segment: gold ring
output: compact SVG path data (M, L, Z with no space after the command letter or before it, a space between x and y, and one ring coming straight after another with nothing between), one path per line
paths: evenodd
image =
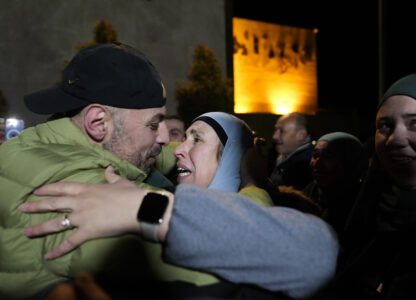
M66 229L70 228L71 227L71 223L69 219L67 213L66 215L65 213L64 218L61 222L61 225Z

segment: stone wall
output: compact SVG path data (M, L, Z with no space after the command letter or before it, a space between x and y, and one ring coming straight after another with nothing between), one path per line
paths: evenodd
M167 89L168 96L167 113L176 113L175 89L177 81L186 81L195 48L199 43L212 49L225 70L226 62L226 33L225 0L72 0L0 0L0 86L10 106L9 116L24 119L27 127L46 120L47 116L38 116L28 111L23 104L23 96L28 93L53 86L59 78L66 60L71 59L76 52L75 46L90 41L93 37L92 31L94 23L103 18L113 25L119 36L119 41L139 49L146 54L159 71Z

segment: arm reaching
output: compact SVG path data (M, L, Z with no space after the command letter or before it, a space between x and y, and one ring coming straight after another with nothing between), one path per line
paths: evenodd
M189 185L178 185L175 194L175 203L165 247L165 258L169 261L182 266L209 271L235 283L248 283L257 285L272 291L281 291L295 298L309 296L325 285L334 274L338 252L337 239L332 228L319 218L290 208L282 207L263 207L238 194L201 188Z
M73 227L77 227L76 231L65 240L56 248L46 254L44 258L51 259L64 255L85 242L92 239L119 235L129 232L140 233L140 227L136 217L137 212L143 197L148 191L141 189L131 182L115 174L113 168L109 167L105 172L105 176L109 184L90 184L62 182L45 185L35 190L35 194L41 196L52 196L54 197L20 205L19 209L27 213L51 211L60 211L71 212L67 215L70 223L68 227L63 226L63 217L56 218L39 225L27 228L23 231L26 236L31 237L62 231ZM173 199L170 195L170 203L165 214L165 221L159 229L159 239L163 241L166 234Z

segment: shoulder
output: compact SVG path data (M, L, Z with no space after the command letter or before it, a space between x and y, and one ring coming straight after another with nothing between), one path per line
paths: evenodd
M273 202L268 192L265 190L253 185L245 187L239 191L239 194L245 196L255 202L261 205L266 207L271 206L273 206Z

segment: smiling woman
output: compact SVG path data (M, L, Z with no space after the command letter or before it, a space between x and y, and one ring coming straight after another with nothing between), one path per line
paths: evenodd
M404 95L395 95L386 100L377 113L375 144L377 153L380 160L384 167L388 170L391 175L400 185L412 188L416 188L416 102L414 98Z
M416 281L416 276L414 271L416 246L413 240L416 224L416 73L404 77L395 82L386 92L381 100L376 117L375 148L375 156L372 160L369 171L363 183L363 188L360 192L348 221L343 241L344 247L343 257L338 261L343 262L337 267L340 271L331 290L336 291L336 295L344 295L340 298L333 295L328 298L320 297L316 299L414 299L416 295L414 288Z

